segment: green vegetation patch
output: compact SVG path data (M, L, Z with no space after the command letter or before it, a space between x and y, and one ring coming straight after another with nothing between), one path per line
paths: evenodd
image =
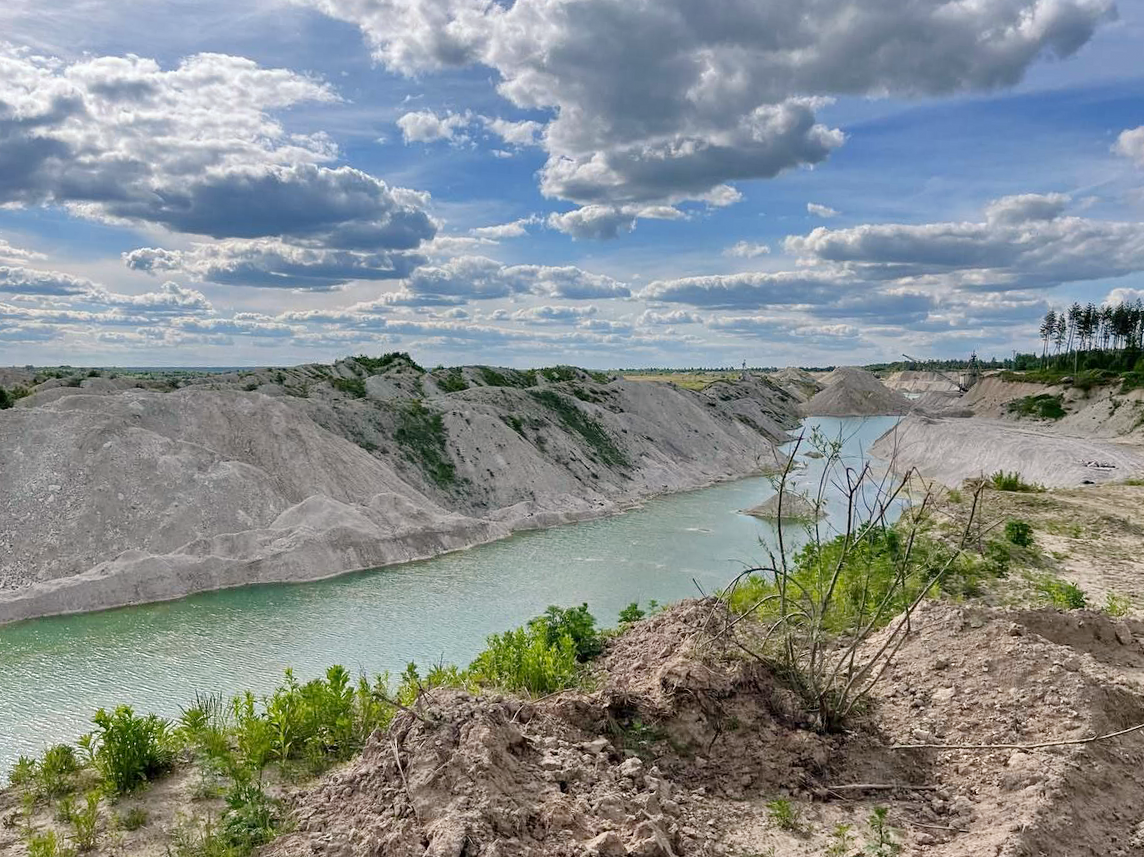
M1036 417L1044 419L1061 419L1067 413L1063 406L1063 398L1061 394L1053 395L1045 393L1025 397L1009 402L1006 407L1007 412L1018 417Z
M1052 576L1046 576L1036 582L1036 589L1051 605L1059 609L1066 610L1084 609L1087 605L1087 600L1083 591L1077 584L1065 581Z
M31 391L23 387L16 387L10 390L0 386L0 410L7 409L13 407L16 401L31 394Z
M371 375L378 374L395 365L404 365L420 373L426 372L407 352L390 352L378 357L371 357L364 355L357 355L352 359Z
M829 603L829 613L823 616L823 626L830 632L850 632L868 625L880 628L911 605L945 565L953 563L940 580L940 590L957 597L979 593L984 579L997 575L996 565L987 558L964 553L955 557L955 551L942 541L920 534L907 541L894 528L877 528L853 540L840 536L819 546L813 542L795 554L790 579L797 594L788 597L811 603ZM755 610L764 621L777 619L781 607L778 588L772 576L754 573L724 595L731 610L739 614Z
M469 389L468 385L460 368L451 368L441 370L434 374L434 380L438 388L443 392L450 393L463 391Z
M414 400L398 409L398 426L393 439L404 448L408 457L419 466L429 479L439 487L447 487L456 480L455 467L448 453L448 436L441 413L428 408L419 400Z
M504 372L482 365L478 370L486 386L525 389L536 386L536 370L529 370L521 371L509 369Z
M1004 532L1007 540L1014 545L1021 547L1031 547L1034 542L1032 527L1028 522L1020 520L1010 520L1005 525Z
M531 391L531 396L555 413L562 425L579 435L598 456L602 461L610 466L626 467L631 463L601 424L584 413L568 398L552 390Z
M121 705L109 713L103 709L98 710L93 718L96 729L81 740L80 746L89 753L110 791L116 795L133 791L156 776L165 772L173 765L175 756L166 721L153 714L144 716L136 715L130 706Z
M989 484L997 490L1012 492L1030 493L1035 492L1042 492L1046 489L1040 485L1032 483L1026 483L1017 471L1009 472L998 470L989 477Z
M353 378L333 378L330 382L332 387L339 391L356 398L364 398L367 394L365 382L362 378L355 377Z

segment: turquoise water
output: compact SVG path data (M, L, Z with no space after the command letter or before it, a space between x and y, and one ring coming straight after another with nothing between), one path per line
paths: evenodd
M621 516L517 535L499 542L432 559L305 584L257 586L201 594L178 601L76 616L42 619L0 628L0 773L20 754L39 753L46 744L72 740L87 730L93 710L122 703L171 716L199 692L268 690L288 665L305 680L335 662L354 670L399 672L410 661L467 663L483 646L486 635L520 624L550 604L572 605L585 602L605 625L614 624L618 611L631 601L671 601L720 588L745 567L765 561L766 553L759 541L774 542L773 526L740 513L775 493L767 478L751 478L657 499ZM846 441L846 452L856 464L865 450L896 418L852 420L817 418L806 422ZM822 462L809 459L797 482L817 486ZM845 507L836 500L830 505L831 521L845 520Z

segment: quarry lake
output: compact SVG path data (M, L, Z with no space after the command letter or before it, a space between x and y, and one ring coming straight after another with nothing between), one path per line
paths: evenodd
M257 586L196 595L182 600L83 615L34 620L0 628L0 774L6 772L18 755L38 753L49 743L74 740L88 730L94 709L123 704L173 717L199 693L261 691L274 686L288 665L304 680L336 662L354 671L399 673L407 663L467 662L482 648L487 635L520 624L552 604L573 605L586 602L603 625L614 625L619 610L632 601L672 601L721 588L745 567L766 560L760 541L773 542L774 527L740 512L775 493L768 479L755 477L652 500L623 515L518 535L505 540L432 559L305 584ZM814 418L804 422L844 441L846 454L854 463L898 418L869 417L852 419ZM800 485L816 484L822 462L810 459L796 477ZM837 497L830 505L830 520L845 519L845 507Z

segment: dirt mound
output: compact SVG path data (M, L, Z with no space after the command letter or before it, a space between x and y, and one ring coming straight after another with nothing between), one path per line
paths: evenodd
M728 802L742 801L745 795L804 789L829 760L834 741L784 724L782 695L765 669L738 659L695 658L690 650L712 618L712 604L694 602L673 608L640 624L611 646L601 665L601 687L592 694L569 692L533 703L494 696L473 697L461 691L437 691L422 701L420 720L403 713L387 737L375 736L360 758L300 798L294 814L296 831L276 841L265 853L274 857L379 853L387 855L512 855L644 855L711 854Z
M892 373L883 380L884 384L891 389L916 393L940 392L945 393L959 394L960 390L958 383L954 380L957 376L957 371L945 374L929 371L904 370Z
M823 385L809 373L802 369L795 367L787 367L769 375L770 379L779 386L793 395L801 402L806 402L816 394L823 389Z
M1094 617L1045 611L1020 614L931 603L918 616L916 626L883 683L872 718L887 741L901 744L1024 745L1080 739L1119 730L1144 722L1144 697L1119 671L1076 649L1046 638L1075 639L1077 627ZM901 749L935 787L932 797L922 793L897 807L897 818L913 818L936 856L967 857L978 855L1125 855L1142 853L1132 842L1144 818L1144 734L1135 733L1110 741L1035 749ZM1119 624L1104 618L1110 636Z
M813 396L802 408L803 413L813 416L851 416L904 414L910 411L912 404L905 396L885 386L868 371L852 367L839 367L821 380L826 388Z
M825 511L817 506L813 501L804 495L784 491L781 495L776 494L762 503L751 508L743 510L745 514L769 520L775 520L781 518L785 520L813 520L825 517Z
M421 699L418 717L403 713L386 736L376 735L360 758L295 798L295 829L264 852L275 857L357 854L528 857L535 855L719 855L836 853L838 825L852 825L851 854L869 842L866 820L875 806L885 807L899 853L955 857L983 855L1062 857L1139 854L1135 839L1144 819L1144 732L1090 744L1024 749L909 749L893 745L1032 744L1088 737L1144 722L1144 697L1107 658L1080 651L1068 644L1132 647L1117 641L1130 627L1088 614L1012 613L941 603L924 604L893 666L876 689L867 714L846 735L826 736L800 727L802 711L766 668L719 634L730 618L711 601L684 603L644 621L611 643L599 666L597 691L565 693L535 702L438 690ZM792 805L797 824L787 831L773 818L776 797Z

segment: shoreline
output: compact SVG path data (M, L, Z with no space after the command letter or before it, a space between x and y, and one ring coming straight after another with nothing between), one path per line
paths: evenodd
M530 513L508 525L495 516L513 507L497 510L488 518L468 519L494 532L491 536L420 554L412 554L381 563L347 567L321 574L271 574L248 577L241 581L189 588L163 596L114 599L114 585L124 583L126 575L139 572L134 566L125 572L96 575L100 568L120 561L129 551L86 572L47 583L10 591L15 597L0 591L0 630L20 623L49 618L80 615L178 601L193 595L249 586L303 584L319 582L351 574L385 570L410 563L426 561L510 538L517 533L544 530L622 515L640 508L648 501L677 494L703 490L717 485L765 475L771 471L756 464L747 470L703 477L658 491L636 492L628 498L591 509ZM69 601L83 599L96 606L55 609L41 607L54 599ZM160 562L170 557L179 557L189 543L170 553L137 558L131 562ZM271 558L263 557L235 563L229 571L235 572L265 563ZM98 592L101 586L112 586L111 599L91 599L92 592ZM403 545L406 539L427 533L423 530L406 537L386 542L384 546ZM161 577L138 584L173 582L171 576ZM243 534L220 534L213 539L225 539ZM177 578L180 569L174 567L170 573ZM293 556L296 548L285 553ZM282 565L287 572L291 564Z

